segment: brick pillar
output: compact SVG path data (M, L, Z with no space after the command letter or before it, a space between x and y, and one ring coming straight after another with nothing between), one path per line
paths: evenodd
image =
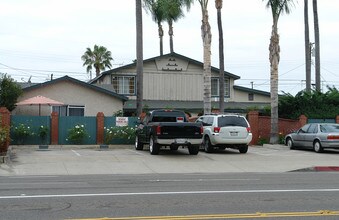
M97 144L103 144L104 142L104 116L103 112L98 112L97 115L97 133L96 140Z
M0 144L0 155L1 155L7 152L10 142L10 132L9 134L10 128L10 113L7 108L3 107L0 108L0 113L1 125L4 129L8 129L8 131L7 138L5 143Z
M250 145L253 145L257 143L259 139L259 112L257 111L250 111L248 114L248 120L251 127L252 137L252 142L251 140Z
M57 112L52 112L51 117L51 134L50 132L51 139L51 143L52 145L56 145L58 144L58 140L59 136L58 137L59 125L59 116Z
M299 118L299 123L300 127L304 126L307 122L308 118L304 115L301 115Z

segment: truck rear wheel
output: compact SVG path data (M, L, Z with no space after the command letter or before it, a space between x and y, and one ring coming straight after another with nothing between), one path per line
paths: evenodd
M192 155L197 155L199 151L199 145L189 145L188 148L189 154Z
M154 155L158 155L160 150L160 145L154 142L154 139L151 135L149 145L150 154Z
M138 150L143 150L143 144L140 140L138 136L139 135L136 135L135 142L135 149Z

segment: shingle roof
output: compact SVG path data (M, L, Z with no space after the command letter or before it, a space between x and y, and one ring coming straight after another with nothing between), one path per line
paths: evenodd
M26 91L43 87L47 86L60 82L65 81L69 81L71 82L87 88L95 90L112 96L122 100L125 101L129 100L128 99L128 97L115 93L112 88L112 90L105 88L101 86L97 86L96 84L90 84L76 79L68 76L66 74L66 76L49 81L42 83L32 84L34 83L28 84L18 84L21 85L23 90Z
M201 62L190 58L173 52L174 53L169 53L164 55L151 58L147 59L143 61L145 63L153 61L162 57L170 57L168 56L176 57L181 59L186 60L190 62L203 67L203 63ZM136 66L136 63L131 63L117 68L106 71L102 73L98 76L88 82L89 83L91 84L96 82L97 80L106 75L108 75L114 72L120 71L120 70ZM236 79L240 79L240 77L229 72L225 71L224 70L225 75L232 78ZM211 70L217 72L219 71L219 69L215 67L211 67Z

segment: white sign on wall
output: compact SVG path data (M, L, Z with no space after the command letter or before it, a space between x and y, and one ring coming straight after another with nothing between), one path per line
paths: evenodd
M116 126L128 126L128 117L116 117Z

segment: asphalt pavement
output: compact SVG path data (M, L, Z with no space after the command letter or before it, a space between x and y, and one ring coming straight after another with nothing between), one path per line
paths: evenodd
M235 150L228 149L211 153L207 153L200 151L198 155L189 155L187 149L179 149L178 151L162 150L159 155L150 155L147 145L143 151L136 151L133 145L110 145L108 149L100 149L99 145L50 145L47 150L41 150L37 145L25 146L10 146L10 152L6 159L6 163L0 163L0 176L44 175L75 175L98 174L146 174L151 173L155 174L159 173L220 173L243 172L282 172L305 171L313 171L317 168L324 168L323 171L327 171L329 167L339 167L339 151L334 150L321 153L317 153L307 150L291 150L287 147L283 145L266 145L262 146L251 146L246 154L241 154Z

